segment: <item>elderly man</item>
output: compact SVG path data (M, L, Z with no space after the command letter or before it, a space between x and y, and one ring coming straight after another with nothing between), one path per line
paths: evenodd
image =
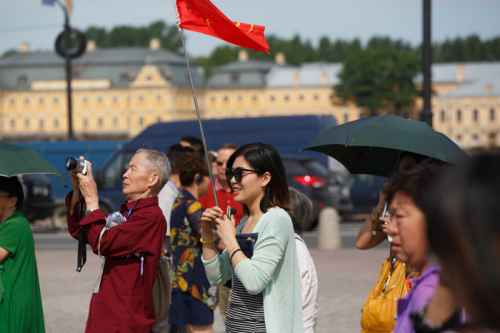
M120 211L108 216L99 208L99 201L96 184L92 175L92 168L90 163L87 175L80 173L72 173L73 192L67 197L68 213L68 229L71 235L76 238L82 229L85 231L89 245L104 258L103 265L91 299L86 329L85 333L150 333L155 320L152 291L158 271L158 266L166 229L165 219L158 205L157 195L169 176L170 168L168 160L164 154L154 150L139 149L133 156L123 176L123 193L127 200L122 206ZM76 206L83 199L86 206L86 216L78 216Z

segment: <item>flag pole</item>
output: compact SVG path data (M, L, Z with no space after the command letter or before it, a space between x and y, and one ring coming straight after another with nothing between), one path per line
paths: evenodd
M196 93L193 80L189 57L188 57L185 37L183 29L179 27L180 34L185 58L188 75L188 78L191 89L195 111L196 114L204 150L205 159L208 169L209 176L211 184L212 192L214 199L215 206L220 207L219 204L215 187L215 178L212 171L212 167L209 158L209 153L205 134L200 112Z

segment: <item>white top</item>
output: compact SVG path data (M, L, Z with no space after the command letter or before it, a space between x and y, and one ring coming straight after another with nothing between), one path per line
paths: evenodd
M299 235L295 234L295 240L301 284L302 296L302 308L304 327L304 333L313 333L317 320L319 311L318 294L318 278L314 262L304 241Z
M173 182L170 179L162 188L158 195L158 204L163 213L165 219L167 224L166 235L170 237L170 226L172 209L174 204L175 200L179 194L179 191Z

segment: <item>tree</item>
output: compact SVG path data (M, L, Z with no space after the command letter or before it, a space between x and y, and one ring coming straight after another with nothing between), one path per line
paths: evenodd
M391 113L406 116L411 110L418 93L414 81L415 77L419 71L419 60L413 51L407 51L392 47L374 47L350 52L343 64L339 77L340 83L334 87L336 95L344 102L353 102L362 109L365 115L374 115L384 113Z
M169 25L162 21L156 21L146 26L142 26L138 27L125 25L121 26L117 26L108 31L105 28L92 26L87 29L85 33L90 40L94 40L99 48L121 47L148 47L150 40L156 38L160 40L160 44L162 48L175 52L179 52L182 46L182 42L176 25Z

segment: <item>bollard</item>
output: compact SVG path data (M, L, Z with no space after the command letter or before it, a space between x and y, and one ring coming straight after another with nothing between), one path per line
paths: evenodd
M326 207L321 210L319 217L318 240L318 248L331 250L332 249L337 249L341 247L340 222L340 218L336 209L332 207Z

